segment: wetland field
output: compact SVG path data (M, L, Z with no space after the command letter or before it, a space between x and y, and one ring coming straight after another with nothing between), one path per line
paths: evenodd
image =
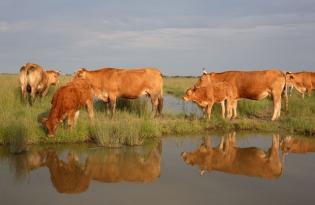
M1 74L0 79L1 84L0 111L0 196L3 204L84 204L88 203L97 204L106 202L110 204L124 203L133 204L193 204L200 203L228 204L232 203L243 204L314 204L313 188L315 180L315 95L302 99L295 91L289 98L289 113L283 112L279 120L271 123L272 103L269 99L258 101L243 100L239 101L238 111L239 115L237 119L230 121L221 118L219 105L215 106L211 120L202 119L202 110L194 104L185 102L181 98L187 89L198 80L193 77L164 77L164 103L163 116L153 119L148 99L129 100L119 99L116 116L110 117L108 105L95 99L94 107L95 115L93 122L89 122L86 110L82 110L76 127L70 131L65 124L59 128L54 138L48 138L40 120L49 114L52 95L57 88L51 87L48 96L30 106L22 102L17 75L9 75ZM71 78L62 75L61 85Z
M95 114L95 119L90 123L86 110L82 110L77 124L74 129L70 130L64 125L57 129L56 137L52 139L46 138L46 131L41 123L41 119L49 114L50 108L50 102L56 87L51 87L48 96L37 102L32 106L27 105L22 102L18 79L18 75L12 75L0 74L0 81L1 83L0 90L2 94L0 98L0 144L6 144L17 145L17 151L27 144L52 143L72 143L91 142L101 146L118 147L124 145L140 145L152 138L160 138L166 136L195 135L213 133L224 133L232 131L243 131L265 133L277 133L295 135L302 135L311 137L315 135L315 95L302 99L300 95L294 92L289 98L289 112L285 113L283 109L281 118L274 122L270 122L273 106L271 99L267 99L260 101L240 100L238 107L238 118L231 121L227 121L220 116L220 107L215 105L211 120L203 119L201 110L195 104L186 102L181 99L186 89L190 87L197 81L197 77L164 77L164 105L162 117L157 118L153 118L151 113L149 100L144 97L137 100L129 100L119 99L117 107L117 115L112 119L109 114L109 106L103 102L95 100L94 106ZM61 85L69 80L71 76L62 76L59 85Z

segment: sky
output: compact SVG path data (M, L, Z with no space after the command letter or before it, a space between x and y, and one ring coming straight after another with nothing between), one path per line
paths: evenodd
M47 69L56 69L66 73L72 73L79 68L97 69L103 67L144 67L151 66L159 68L164 75L200 75L203 68L216 72L228 70L258 70L270 68L278 68L285 71L293 71L306 70L315 71L315 0L156 0L19 0L0 0L0 73L18 73L21 66L28 62L36 63Z

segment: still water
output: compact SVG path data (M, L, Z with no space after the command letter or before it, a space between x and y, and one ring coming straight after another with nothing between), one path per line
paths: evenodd
M221 136L185 137L168 137L144 146L115 149L102 148L89 145L59 145L33 146L29 148L27 153L19 155L11 155L8 147L0 147L0 192L1 204L116 204L315 204L315 143L314 139L286 137L275 135L267 136L261 135L235 136L235 132Z

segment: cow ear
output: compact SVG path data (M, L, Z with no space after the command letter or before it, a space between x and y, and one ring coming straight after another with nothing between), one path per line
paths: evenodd
M202 69L203 74L206 74L204 75L208 74L205 68Z
M187 152L182 152L181 155L181 157L185 157L187 154Z
M87 71L87 69L85 68L82 68L78 69L78 71Z
M44 126L48 120L47 116L46 118L45 116L44 119L43 117L41 121Z

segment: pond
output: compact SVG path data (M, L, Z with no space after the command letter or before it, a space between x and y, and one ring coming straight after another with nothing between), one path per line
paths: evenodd
M313 139L274 135L246 135L230 133L222 136L178 137L166 137L161 140L154 141L144 146L130 147L125 147L118 149L103 148L92 145L53 145L29 146L27 153L16 155L10 154L10 147L4 146L0 147L0 190L1 204L121 204L286 204L315 204L314 190L315 176L315 143Z

